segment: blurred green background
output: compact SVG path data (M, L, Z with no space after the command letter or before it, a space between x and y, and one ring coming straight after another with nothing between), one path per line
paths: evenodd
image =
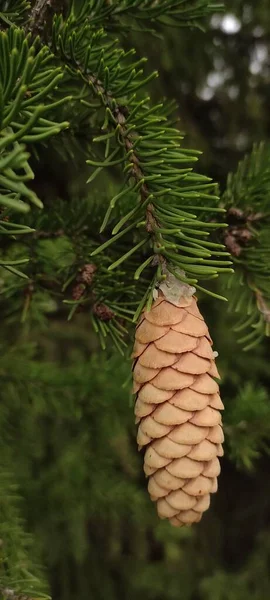
M227 437L218 493L200 524L192 528L177 530L157 518L154 505L150 501L142 469L142 456L137 453L132 399L127 381L131 364L110 347L102 353L92 334L89 319L83 313L67 324L65 314L54 313L54 306L47 305L47 320L19 327L14 316L9 323L15 343L1 361L2 391L1 431L18 442L12 448L17 480L26 499L23 506L28 529L34 534L33 556L40 555L45 565L54 600L234 600L267 600L270 596L270 463L269 452L270 430L270 389L269 344L267 340L250 353L243 352L237 343L237 333L232 331L231 319L224 304L204 296L201 300L201 309L208 322L214 344L220 355L218 362L222 378L221 392L225 406L225 430ZM270 0L247 2L232 0L227 2L225 12L213 15L207 31L167 29L161 38L133 31L123 40L126 47L135 46L139 55L149 56L147 70L159 69L160 77L151 86L152 96L157 100L165 96L176 100L179 107L180 126L186 133L185 145L204 151L198 168L214 178L224 190L227 175L256 141L268 140L270 132L270 67L269 58L270 36ZM54 268L63 261L62 249L57 253L57 240L44 240L42 251L54 257ZM51 183L41 177L40 185L51 193ZM64 171L59 186L66 184ZM12 378L9 372L11 359L13 367Z

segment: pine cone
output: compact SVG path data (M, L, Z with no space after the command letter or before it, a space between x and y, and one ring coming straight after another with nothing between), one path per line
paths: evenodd
M223 437L220 412L224 407L220 398L218 385L214 378L219 378L211 346L212 342L205 322L198 308L195 298L182 297L177 306L169 302L160 292L150 311L144 312L136 330L133 356L134 360L134 393L137 393L135 412L139 424L137 441L140 449L145 446L144 471L149 478L148 487L151 499L157 502L157 510L160 518L168 518L173 525L180 526L200 521L203 513L208 509L210 502L210 493L217 492L217 477L220 471L219 456L223 455L222 445Z

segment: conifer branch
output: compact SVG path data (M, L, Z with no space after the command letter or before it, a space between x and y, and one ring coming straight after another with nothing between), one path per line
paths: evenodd
M133 129L129 134L128 119L130 116L130 111L128 107L117 103L110 92L105 90L101 82L92 75L88 75L88 80L91 84L97 96L102 94L105 104L111 111L115 121L119 136L129 158L131 168L129 170L129 177L134 179L139 191L140 200L142 205L146 204L145 208L146 220L146 230L155 240L155 231L159 226L156 218L154 214L154 206L149 200L152 196L145 180L145 176L140 165L140 161L134 143L138 136ZM166 264L165 258L159 254L158 259L161 264ZM157 247L161 243L156 239ZM81 76L85 77L83 72Z
M216 277L219 272L231 271L231 263L221 245L201 239L209 235L208 231L223 227L225 223L209 223L209 214L223 211L217 206L218 198L213 193L215 186L210 179L193 173L188 164L196 162L199 152L182 149L180 143L183 135L170 124L171 107L162 104L151 106L148 98L140 99L136 91L146 86L157 73L145 77L141 68L144 61L132 61L133 52L125 53L101 31L97 31L85 18L85 13L80 13L77 20L74 5L68 18L55 15L52 28L52 48L58 62L61 58L65 81L81 81L88 89L88 93L81 101L81 107L85 106L90 119L97 112L91 105L91 95L96 99L104 114L104 122L97 121L95 128L100 130L101 135L96 135L93 141L101 146L106 142L105 156L97 159L92 143L91 152L94 157L86 161L96 169L89 178L89 183L106 167L121 166L125 181L120 191L111 199L101 227L101 232L106 230L107 239L102 245L95 243L92 255L95 256L106 249L113 258L106 271L116 270L124 263L136 257L136 269L132 265L134 279L143 281L151 296L153 274L154 270L154 283L164 278L163 269L165 264L186 283L197 284L198 280ZM126 201L128 197L133 198L133 205L116 221L115 205ZM128 240L124 254L116 254L111 246L121 240ZM86 296L76 287L74 300L84 302ZM57 103L68 101L64 94ZM173 3L166 4L166 9L177 6ZM52 134L58 131L52 127ZM219 260L212 260L216 254ZM98 301L104 305L104 298ZM74 304L71 314L76 310Z
M92 182L103 168L121 165L125 176L125 183L120 192L111 199L101 227L101 233L111 225L112 235L106 242L94 250L93 256L108 248L130 230L142 232L142 239L110 265L109 269L115 269L147 242L153 256L157 257L159 265L156 270L157 281L163 277L161 265L168 262L175 273L186 283L197 284L198 280L210 278L223 271L230 270L231 263L221 245L201 240L200 236L209 236L207 230L227 226L223 223L211 223L198 219L205 211L224 212L217 205L218 198L212 193L215 186L210 179L196 174L186 164L195 162L199 153L183 149L180 145L182 134L170 124L170 108L165 105L151 106L148 99L139 100L136 94L137 90L145 86L155 73L144 79L142 70L137 70L143 61L133 63L130 59L133 53L124 53L103 34L91 30L88 25L83 24L85 45L83 52L77 43L73 14L65 21L61 18L55 18L52 38L54 51L69 68L72 77L79 75L88 86L104 111L104 122L99 124L101 136L95 136L93 141L99 144L106 143L105 157L86 161L96 169L87 181ZM128 194L133 194L135 203L132 210L125 214L120 223L113 222L114 206ZM91 100L83 99L82 104L89 108L89 117L91 113ZM143 264L146 269L151 265L144 253ZM219 255L219 260L212 260L213 253ZM178 275L181 268L184 275ZM205 206L206 199L209 204Z
M111 383L117 368L99 357L88 358L92 350L91 323L104 349L109 339L123 353L129 350L129 324L136 321L145 306L150 307L155 286L164 276L164 265L182 281L204 290L199 282L215 279L221 273L231 272L231 254L236 272L229 284L233 309L245 318L235 327L239 331L253 329L241 340L250 348L270 331L269 247L269 154L257 150L228 182L221 208L214 181L193 172L193 167L200 153L182 148L182 135L171 119L171 107L167 104L152 104L145 91L154 74L147 76L132 52L125 52L111 36L111 31L125 30L135 22L143 31L164 26L200 26L202 18L221 7L205 0L74 0L69 16L57 14L65 2L54 0L36 0L31 11L27 0L5 0L5 11L0 16L0 87L0 229L4 242L1 257L1 316L12 322L29 320L27 335L38 326L51 317L73 317L77 310L85 313L85 343L88 363L84 366L80 349L74 348L73 328L68 328L72 338L72 360L61 359L61 365L40 363L44 341L40 335L38 352L27 361L28 346L21 345L25 336L1 358L2 391L1 400L1 458L22 478L45 464L44 476L34 489L34 499L44 494L46 506L61 506L53 521L40 522L40 529L62 530L67 521L69 537L78 529L83 533L86 516L103 513L114 493L121 507L126 490L120 491L112 451L114 444L122 460L119 438L113 439L115 413L120 394L118 381L114 398ZM0 471L0 536L1 540L0 591L1 600L48 600L41 570L34 564L38 547L29 536L18 503L18 490L8 469ZM79 146L84 135L91 183L106 169L118 175L105 192L92 193L82 201L78 193L73 200L63 194L45 194L44 207L32 187L33 154L53 160L56 139L72 156L74 139ZM230 450L237 464L250 469L259 452L268 447L270 415L267 389L244 386L243 393L233 404L227 427ZM209 234L225 226L226 215L230 224L224 235L212 239ZM127 495L127 505L137 502L135 485ZM107 406L103 400L104 374L109 382ZM108 459L98 449L108 444L108 430L111 443ZM45 437L46 452L33 452L38 439L40 451ZM91 494L91 502L81 492L84 483ZM90 388L95 390L91 404L87 400ZM35 529L35 517L31 515L28 527ZM64 446L60 435L64 430L66 436ZM134 514L142 509L141 499ZM105 202L107 210L101 226Z
M253 151L241 161L235 174L229 174L227 184L227 188L222 198L223 205L226 206L229 226L224 237L225 244L231 253L235 267L235 274L227 281L227 286L230 291L230 310L240 314L241 316L235 327L235 331L240 333L239 342L243 344L245 350L251 349L262 340L264 336L270 336L270 270L269 266L270 246L270 214L269 209L270 187L270 173L269 164L270 150L267 144L254 145Z
M209 0L104 0L98 2L95 0L89 0L82 5L73 0L73 5L72 9L78 18L84 17L89 19L93 25L97 25L102 24L103 27L114 30L118 29L126 31L132 19L140 30L145 31L145 27L149 24L152 30L157 25L164 25L173 27L190 26L202 28L201 22L214 12L222 11L225 6L221 3L216 3Z

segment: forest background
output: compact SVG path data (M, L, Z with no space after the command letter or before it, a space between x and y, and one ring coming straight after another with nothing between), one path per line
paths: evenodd
M41 294L32 306L31 319L18 317L19 308L9 312L4 302L3 309L7 321L1 332L1 427L7 437L0 443L6 448L7 439L14 441L9 456L14 471L1 471L0 540L12 531L9 556L10 570L5 567L6 556L4 544L0 548L0 582L3 598L20 598L19 589L29 598L50 594L54 600L242 600L265 600L270 597L270 484L269 480L270 400L269 341L265 339L251 351L245 351L238 343L240 334L233 329L235 318L223 302L201 293L200 304L219 354L218 364L222 377L221 393L225 406L225 426L226 442L218 493L200 524L191 528L176 530L158 519L148 496L142 469L142 458L137 452L132 399L129 388L130 361L111 346L102 352L90 321L83 312L67 323L65 311L56 310L52 299ZM269 59L270 37L270 13L268 0L249 1L227 0L224 13L214 13L203 32L198 29L159 28L163 38L132 30L123 39L124 48L135 47L138 56L148 56L147 73L157 68L160 76L147 86L155 101L164 96L177 102L181 130L186 131L185 146L203 151L199 164L200 171L219 183L221 192L225 191L228 172L236 170L239 162L255 143L270 141L270 72ZM75 161L63 156L60 170L53 157L47 156L36 172L35 190L43 197L99 194L98 186L90 188L85 185L87 170L83 159ZM52 239L45 239L40 252L48 278L69 259L69 250L57 235ZM110 187L115 175L109 173L105 182ZM7 344L12 336L16 344Z

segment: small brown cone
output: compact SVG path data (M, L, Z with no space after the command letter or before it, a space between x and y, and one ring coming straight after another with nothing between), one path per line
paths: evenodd
M223 432L220 411L223 407L219 394L219 388L215 378L219 378L209 332L194 297L182 297L176 305L168 300L160 292L150 311L144 313L136 330L134 352L134 392L137 393L135 409L136 419L139 423L137 440L140 448L145 447L144 468L145 473L149 478L148 489L152 500L157 502L157 510L160 518L167 518L175 526L189 525L199 521L210 505L210 494L217 490L217 477L220 471L218 456L222 455Z

